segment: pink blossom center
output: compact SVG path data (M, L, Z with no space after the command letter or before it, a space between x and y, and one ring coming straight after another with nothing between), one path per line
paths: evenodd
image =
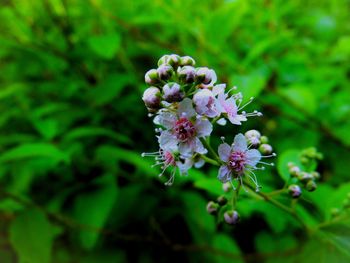
M236 171L234 172L240 173L242 172L246 163L246 157L245 152L244 152L235 151L230 154L228 164L231 170Z
M168 165L166 166L170 165L175 166L176 164L175 159L172 153L169 152L165 152L163 156L164 156L164 161L165 165Z
M182 141L186 141L189 139L194 137L196 132L196 130L194 126L191 121L184 117L183 117L176 121L174 128L174 133L178 140Z

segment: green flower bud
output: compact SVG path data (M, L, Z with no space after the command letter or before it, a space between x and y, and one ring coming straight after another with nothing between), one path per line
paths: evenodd
M157 66L158 64L158 67L164 64L167 64L167 60L168 62L169 55L163 55L158 61Z
M157 70L158 75L159 79L166 81L170 79L174 73L173 67L169 65L164 64L160 66L159 66Z
M145 75L145 80L146 84L153 85L153 84L157 84L159 82L158 73L156 69L152 69L148 71L147 71Z
M229 192L233 189L231 183L229 182L225 182L227 183L223 183L222 186L224 192Z
M178 77L181 83L185 83L189 84L194 82L196 73L195 68L191 66L182 66L184 67L179 67L177 70Z
M212 215L213 215L217 214L218 208L219 210L219 205L216 203L212 201L210 201L210 203L209 201L207 205L206 209L207 207L207 212Z
M261 136L260 138L260 142L263 144L267 144L268 142L268 137L266 136Z
M306 185L306 189L310 192L314 191L315 189L316 191L317 185L313 180L309 180L311 181L308 181Z
M308 182L313 180L314 179L311 173L303 172L301 172L298 176L297 178L302 182L304 183L308 183Z
M150 111L158 109L160 105L161 100L160 97L161 96L160 91L157 87L150 87L146 89L143 94L142 99L144 102L146 106Z
M313 176L313 179L317 179L316 180L320 178L320 174L316 171L312 172L311 171L311 175Z
M180 65L183 66L193 66L195 65L195 61L192 57L188 56L185 56L181 57L180 61Z
M259 151L264 155L268 155L272 153L273 149L271 145L267 144L261 144L259 148Z
M226 197L224 196L219 196L217 199L218 204L221 206L225 205L227 202L228 201Z
M233 225L238 223L239 219L239 215L237 211L231 210L224 213L224 219L227 224Z

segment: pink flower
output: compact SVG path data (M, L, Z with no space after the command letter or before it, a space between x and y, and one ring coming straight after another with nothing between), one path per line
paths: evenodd
M240 93L234 94L236 95L229 96L229 90L226 94L221 86L216 89L217 98L218 104L217 102L217 107L220 113L223 113L228 119L231 123L237 125L241 125L241 122L246 121L247 121L247 117L256 116L261 116L263 115L259 112L255 111L251 113L247 113L243 111L240 114L239 111L241 110L250 103L253 99L252 97L247 103L242 106L240 106L240 105L242 101L242 94Z
M255 149L249 149L246 139L243 134L239 134L234 137L234 142L231 146L226 143L221 144L218 149L219 157L224 163L219 169L218 178L221 182L225 183L230 181L233 179L239 179L243 185L242 177L245 175L249 177L256 186L257 190L259 189L257 179L253 171L257 169L262 169L255 166L259 163L271 165L260 161L262 157L259 151ZM275 154L271 155L266 157L276 156Z
M212 124L206 119L196 115L192 105L192 100L186 98L181 102L179 104L176 112L162 111L156 118L155 122L163 126L166 130L161 131L159 138L160 147L166 150L173 150L177 148L181 156L185 158L192 156L195 153L204 154L208 152L204 147L199 138L209 136L212 131Z

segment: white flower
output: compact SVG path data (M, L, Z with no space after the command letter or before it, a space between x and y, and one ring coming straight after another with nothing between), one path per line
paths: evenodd
M173 150L178 147L179 152L184 159L191 156L195 153L204 154L208 152L204 147L199 138L209 136L212 131L212 124L206 119L196 115L192 105L192 100L187 98L178 104L177 112L163 111L158 115L156 122L161 125L166 129L161 132L159 139L160 147L166 150Z
M220 114L216 106L216 99L214 96L213 92L208 89L200 89L193 97L193 101L195 105L195 109L198 114L209 117L209 118L213 118L219 115Z

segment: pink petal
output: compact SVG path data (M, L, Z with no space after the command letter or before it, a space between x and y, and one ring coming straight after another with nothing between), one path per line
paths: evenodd
M247 150L247 143L245 138L243 134L239 133L241 134L239 134L234 137L233 150L236 151L243 152Z
M231 171L228 166L224 165L219 168L218 177L218 179L223 183L225 183L231 180Z
M261 155L259 151L255 149L251 149L246 152L247 164L251 166L255 167L258 162L260 161L261 157Z
M221 160L225 162L228 162L231 151L231 147L226 143L222 143L224 144L220 144L218 148L218 153Z

